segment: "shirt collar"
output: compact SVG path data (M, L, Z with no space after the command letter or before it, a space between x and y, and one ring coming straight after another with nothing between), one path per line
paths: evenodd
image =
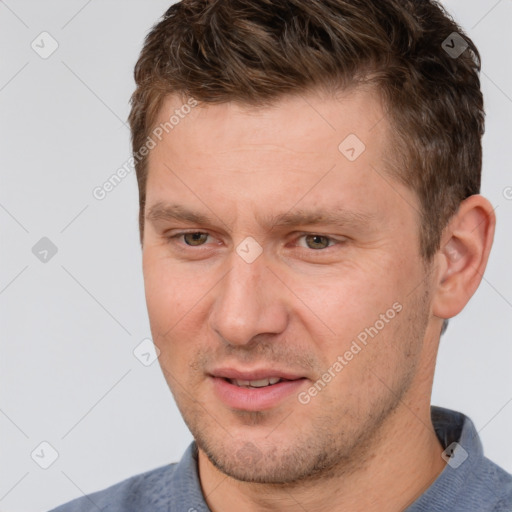
M439 407L431 406L431 413L432 420L437 436L445 450L447 464L443 470L423 494L409 507L403 512L422 512L432 510L448 510L455 509L455 505L460 497L468 492L468 483L483 462L484 457L482 444L473 422L466 416L459 412Z

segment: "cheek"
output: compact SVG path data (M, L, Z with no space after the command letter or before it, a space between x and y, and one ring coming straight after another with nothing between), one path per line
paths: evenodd
M156 250L152 254L148 249L143 259L143 266L145 293L150 319L156 322L166 324L168 330L192 308L199 298L200 291L204 289L205 284L201 282L200 272L189 275L184 267L174 264L167 258L157 255L163 251Z
M177 273L172 271L164 261L150 256L146 254L143 261L144 283L147 308L154 341L161 351L166 350L168 344L163 341L171 337L179 326L179 319L185 315L187 304L187 289L183 287L183 283L177 277Z
M143 261L145 296L153 340L160 351L160 361L168 368L177 372L184 371L184 366L180 367L180 361L189 360L201 338L201 331L206 326L204 315L207 310L209 298L207 292L213 285L206 277L206 271L201 277L201 272L188 273L184 267L173 264L161 257L146 255Z
M176 322L181 309L180 304L183 304L183 295L178 282L170 282L169 276L158 272L157 268L153 267L150 271L145 273L145 293L149 317L152 327L157 327L159 331L169 330Z
M364 266L347 268L326 275L296 279L290 283L290 287L303 304L308 307L304 310L318 326L314 328L316 332L323 331L328 335L334 336L344 340L350 339L379 319L379 315L385 313L403 294L400 290L402 286L400 278L392 274L392 270L383 266L381 260L380 264L373 264L366 262Z

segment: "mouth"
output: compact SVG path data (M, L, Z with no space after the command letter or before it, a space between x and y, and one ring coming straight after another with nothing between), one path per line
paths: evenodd
M218 399L231 409L251 411L267 410L276 407L281 404L288 398L299 393L304 386L308 379L302 376L283 371L270 370L246 371L231 369L220 369L209 374L213 387L213 391Z
M276 377L267 378L256 380L245 380L224 378L228 382L239 387L250 389L257 389L272 386L277 384L281 382L288 382L292 380ZM293 380L298 380L297 378Z

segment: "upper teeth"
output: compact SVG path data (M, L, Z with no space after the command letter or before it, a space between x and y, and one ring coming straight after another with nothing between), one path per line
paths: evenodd
M251 381L247 380L231 379L231 383L243 387L263 387L275 384L281 380L280 378L266 378L268 379L252 380Z

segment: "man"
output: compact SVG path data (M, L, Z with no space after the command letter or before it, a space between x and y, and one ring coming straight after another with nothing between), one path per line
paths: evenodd
M430 398L439 339L448 319L459 314L476 290L486 267L496 223L491 203L480 195L481 139L484 128L478 49L436 2L425 0L185 0L172 6L148 36L135 70L137 88L132 97L131 128L140 199L140 226L146 297L154 344L160 349L159 363L184 419L195 439L180 461L131 478L109 488L61 506L55 511L296 511L512 511L512 476L484 457L477 432L470 419L457 412L430 406Z

